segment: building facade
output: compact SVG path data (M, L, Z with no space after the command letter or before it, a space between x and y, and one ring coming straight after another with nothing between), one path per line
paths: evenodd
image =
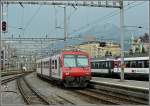
M76 45L75 48L77 48L85 52L86 52L93 58L105 57L110 56L120 56L121 52L121 49L119 44L110 42L105 42L93 41L89 41L91 42L86 42L79 45Z
M143 53L148 54L149 50L149 42L145 42L140 39L141 38L136 39L135 40L133 36L131 39L131 47L129 51L129 54L145 54Z

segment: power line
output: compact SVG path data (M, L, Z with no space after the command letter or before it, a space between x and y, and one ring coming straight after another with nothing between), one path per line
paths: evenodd
M68 34L76 33L74 32L79 32L79 31L84 29L88 27L90 26L88 25L93 25L103 21L107 19L112 18L114 16L119 14L120 13L116 10L112 12L107 14L107 15L104 16L89 23L85 25L84 25L81 27L77 29L76 29L70 33ZM144 4L146 1L142 1L144 2L141 2L132 6L125 9L126 10L128 10L137 6L140 5ZM124 6L129 6L134 3L138 1L133 1L135 2L132 2Z
M38 13L42 5L40 5L37 9L33 15L27 23L24 29L24 31L28 28L31 23Z

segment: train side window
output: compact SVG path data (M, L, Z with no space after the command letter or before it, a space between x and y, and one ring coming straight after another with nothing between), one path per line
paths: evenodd
M91 68L94 69L94 64L95 63L91 62Z
M91 68L94 69L94 62L91 62Z
M47 61L47 69L49 66L49 61Z
M52 60L52 64L54 65L54 60Z
M112 68L111 61L108 62L109 69L111 69Z
M98 69L98 62L96 62L95 67L95 69Z
M97 63L93 63L93 68L96 69L96 66L95 68L96 64Z
M137 61L137 68L144 68L144 61Z
M130 61L127 61L125 62L126 68L130 68Z
M131 61L131 68L136 68L136 61Z
M112 67L112 61L108 61L108 68L111 69Z
M109 62L107 62L109 61L105 62L106 66L106 69L110 68L109 67Z
M51 64L52 62L50 58L49 65L50 71L52 67L51 65L53 64Z
M103 62L103 67L105 70L106 66L106 62Z
M144 68L149 68L149 62L150 61L146 60L144 62Z
M103 68L101 66L101 62L99 62L99 69Z
M52 69L54 69L54 60L52 60Z
M55 60L55 69L57 69L57 60Z

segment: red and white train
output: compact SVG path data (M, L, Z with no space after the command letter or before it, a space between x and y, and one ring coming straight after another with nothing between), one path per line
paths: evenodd
M58 54L50 57L39 60L35 63L37 63L37 70L36 68L37 75L43 78L50 79L48 80L56 81L56 83L58 83L62 84L66 87L86 87L91 78L91 71L89 57L87 53L79 51L63 51Z

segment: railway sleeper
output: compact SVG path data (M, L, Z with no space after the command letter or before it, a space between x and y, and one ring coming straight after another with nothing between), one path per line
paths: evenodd
M129 98L131 99L129 100L131 100L138 103L144 104L148 104L148 94L138 93L140 92L136 93L138 92L129 91L122 89L114 88L98 85L94 85L95 90L96 89L105 91L110 92L123 96L123 95Z
M137 100L133 98L128 97L128 96L117 94L114 93L110 91L110 92L103 90L87 89L89 91L94 92L98 94L108 95L109 96L115 99L115 100L119 100L123 102L125 103L123 104L139 104L139 102L137 102ZM142 102L142 104L146 104L144 103ZM141 102L140 103L141 105Z
M93 98L98 101L100 101L105 104L118 105L121 103L114 101L110 98L107 98L103 96L100 96L96 94L90 92L88 91L78 90L74 92L87 96L85 97L88 97Z

